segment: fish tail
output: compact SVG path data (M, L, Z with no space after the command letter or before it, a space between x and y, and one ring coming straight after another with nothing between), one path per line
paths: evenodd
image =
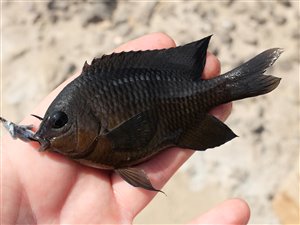
M256 96L268 93L275 89L279 85L281 78L275 77L271 75L265 75L264 73L268 67L270 67L278 58L283 51L282 49L278 48L274 48L265 51L236 68L224 74L224 78L225 77L231 81L226 84L226 89L230 97L230 101L235 100Z

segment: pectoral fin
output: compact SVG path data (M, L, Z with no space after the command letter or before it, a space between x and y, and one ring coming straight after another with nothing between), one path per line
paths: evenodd
M115 170L124 180L130 184L135 187L139 187L143 188L147 190L159 192L163 192L153 187L150 180L144 170L136 168L123 168L121 169L117 169Z
M215 117L211 115L207 114L204 118L200 119L194 123L191 127L183 132L178 141L178 146L185 148L189 148L195 150L206 150L207 148L211 148L219 146L229 141L237 136L229 127Z
M145 111L136 115L118 126L113 129L106 134L106 137L112 142L114 150L129 150L131 149L136 150L145 147L153 137L156 131L157 117L153 112L154 111L148 110L150 111Z

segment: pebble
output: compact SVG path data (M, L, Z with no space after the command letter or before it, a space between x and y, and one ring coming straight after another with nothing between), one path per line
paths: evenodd
M111 3L101 2L97 2L99 3L91 4L90 6L86 4L85 4L81 13L82 26L85 27L91 24L95 24L103 21L104 20L110 20L115 9L115 4Z
M224 44L231 45L233 41L233 39L230 35L226 34L224 34L221 36L221 40Z
M282 0L278 2L283 5L284 5L284 6L289 8L290 7L292 6L291 2L288 0Z
M228 20L226 20L222 21L222 25L221 23L222 26L225 30L230 32L235 30L236 26L232 21Z

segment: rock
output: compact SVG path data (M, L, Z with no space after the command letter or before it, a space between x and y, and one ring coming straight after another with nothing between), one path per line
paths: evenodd
M224 22L223 20L221 26L223 27L225 31L230 32L235 30L236 26L232 21L228 20L224 20Z
M300 30L296 29L298 30L294 30L292 34L292 38L297 39L295 40L299 40L300 38Z
M270 14L272 18L273 21L278 25L283 25L287 22L287 18L286 15L282 15L279 10L272 10Z
M87 3L86 3L83 8L82 15L82 24L84 28L90 24L102 22L104 20L109 20L112 18L113 12L116 8L117 2L114 0L115 1L111 1L105 2L106 1L100 2L92 2L90 7Z
M257 135L261 135L265 130L265 126L264 128L263 124L260 124L259 126L252 130L253 133Z
M279 15L275 16L274 15L274 20L276 24L280 25L284 25L287 21L286 17Z
M262 15L256 13L252 15L251 14L250 19L255 21L257 24L262 25L266 23L268 21L267 18Z
M241 38L245 44L251 45L255 45L254 46L258 44L257 35L256 33L251 30L245 29L243 29L243 35L241 35Z
M288 0L282 0L278 2L286 7L291 7L292 5L290 1Z
M57 11L55 10L63 11L67 11L69 9L70 3L69 3L66 1L59 1L55 0L51 0L49 1L48 1L47 5L47 9L50 11Z
M226 34L223 34L221 38L221 40L224 44L231 45L233 41L233 39L230 35Z
M236 14L242 14L246 12L247 10L247 5L245 4L236 4L235 11Z

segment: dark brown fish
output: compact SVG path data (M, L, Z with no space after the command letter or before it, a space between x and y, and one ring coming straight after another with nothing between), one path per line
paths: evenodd
M57 152L86 165L97 168L114 170L125 180L134 186L157 191L152 185L144 171L133 167L137 164L143 162L167 147L176 146L200 151L222 145L237 136L226 125L208 113L210 109L221 104L236 100L268 93L278 86L280 78L264 74L267 68L272 65L283 50L277 48L267 50L240 66L218 77L208 80L203 80L200 76L205 66L207 49L210 37L182 46L174 48L159 50L115 53L94 59L90 65L85 63L81 75L65 87L51 104L43 118L37 117L42 120L38 131L31 137L41 144L41 150L47 150Z

